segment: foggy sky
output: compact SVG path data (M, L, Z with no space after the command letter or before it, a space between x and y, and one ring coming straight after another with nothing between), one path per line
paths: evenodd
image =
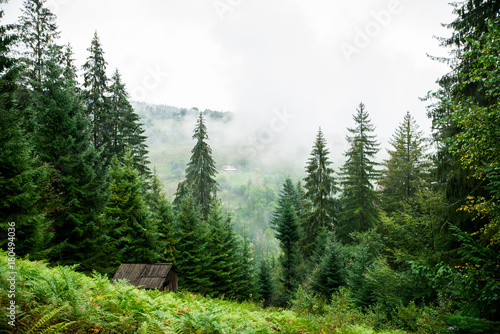
M311 148L319 125L323 130L333 154L341 155L345 149L346 127L353 127L352 115L360 102L364 103L377 130L378 138L385 148L388 139L409 110L425 132L430 135L430 122L426 116L426 103L418 99L436 87L435 81L449 70L446 66L428 58L426 54L446 57L447 53L432 36L448 36L449 32L440 26L453 20L452 8L446 0L362 0L350 1L316 0L141 0L48 0L49 7L57 16L61 36L60 43L72 43L79 68L85 62L94 32L99 34L108 64L108 74L119 68L132 99L158 104L237 112L242 128L232 130L246 150L261 141L259 149L278 141ZM2 5L6 13L6 22L15 21L23 0L10 0L8 5Z

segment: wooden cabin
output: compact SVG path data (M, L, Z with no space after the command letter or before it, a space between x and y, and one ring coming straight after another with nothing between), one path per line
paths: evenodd
M122 263L115 274L111 282L122 279L126 279L132 285L145 289L157 289L161 291L177 291L178 287L177 278L177 272L175 266L171 263L144 264L138 263Z

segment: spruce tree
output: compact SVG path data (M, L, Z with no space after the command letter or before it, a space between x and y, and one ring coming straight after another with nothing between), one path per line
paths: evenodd
M304 251L306 255L310 256L318 233L324 228L329 229L333 228L335 220L336 203L333 197L338 190L334 175L334 170L330 167L332 163L328 157L330 153L326 146L326 141L320 127L306 169L307 175L304 179L305 183L305 192L304 196L306 208L302 222L302 227L304 234L302 242Z
M196 208L194 201L190 196L185 196L182 200L180 211L177 216L177 229L176 233L177 245L177 256L175 262L180 271L179 280L179 285L182 289L193 292L210 293L212 288L213 282L211 282L208 270L212 264L212 256L209 252L208 227L205 222L201 220L200 215Z
M142 183L137 171L133 168L131 155L127 152L122 166L115 155L112 160L112 167L110 172L111 180L110 190L111 192L110 200L106 209L111 218L115 221L113 228L110 232L111 244L115 246L111 257L116 261L113 265L117 265L121 262L140 262L153 263L162 258L162 252L164 248L158 226L159 221L152 218L142 194Z
M109 109L108 80L106 73L106 67L107 63L104 58L104 53L96 31L89 49L90 55L83 66L84 74L84 98L87 108L87 115L90 116L92 124L92 143L97 150L103 150L103 154L102 159L104 159L106 165L109 165L113 155L111 148L112 121Z
M48 227L48 223L43 214L37 213L41 189L38 185L43 179L42 171L38 163L32 154L33 148L22 126L23 120L23 115L15 99L15 93L18 89L16 82L20 71L14 60L8 55L17 37L13 32L14 26L1 26L0 27L0 230L7 232L9 227L16 230L15 236L16 254L20 256L30 254L32 258L38 258L38 254L45 248L48 235L43 234ZM5 238L0 245L4 246L9 240ZM3 11L0 11L0 20L3 16ZM15 226L9 225L15 222Z
M63 70L63 77L70 82L74 83L75 88L80 96L80 88L78 87L77 68L75 65L74 53L71 44L68 43L63 49L63 53L61 63Z
M238 260L236 237L234 233L230 217L222 213L221 203L219 202L214 204L207 219L210 229L208 253L212 255L212 264L208 270L210 276L210 280L214 283L212 287L212 295L217 296L224 296L228 298L232 298L237 297L238 286L237 277L238 267L240 264Z
M46 6L46 0L25 0L23 3L22 13L17 24L17 31L19 36L17 52L20 56L19 60L22 70L18 79L19 85L19 89L16 93L18 102L21 107L22 113L25 121L22 127L30 139L37 128L36 123L38 117L36 108L31 107L33 100L32 91L40 92L43 76L45 64L50 58L49 50L60 47L56 45L59 34L56 22L56 17ZM59 60L52 59L52 61L58 62Z
M394 209L394 205L402 200L408 200L414 196L420 187L422 187L427 176L427 172L430 164L426 156L426 146L425 139L416 122L408 111L401 123L390 141L393 148L388 151L390 158L385 164L386 169L379 183L383 188L382 194L384 201L384 206L388 209Z
M281 211L285 208L287 198L294 207L297 217L300 217L302 206L303 206L302 201L291 178L287 177L280 192L280 196L278 200L277 207L275 211L273 216L273 220L271 221L271 225L277 225L279 221Z
M52 260L64 264L80 263L83 270L91 270L96 259L103 255L102 253L106 238L102 214L108 198L107 172L101 162L100 157L91 144L89 122L78 96L74 82L65 78L63 69L56 60L61 56L59 49L55 47L48 50L53 54L45 64L40 91L33 93L34 104L38 114L38 130L35 135L37 152L41 161L52 167L56 172L51 185L58 195L58 204L46 215L53 220L54 235L50 256Z
M147 179L151 176L151 172L148 166L149 162L147 158L148 151L146 143L146 136L143 135L144 131L138 115L134 110L128 99L128 94L126 90L125 85L122 81L119 71L116 69L112 76L109 91L109 109L111 128L111 132L109 135L109 152L118 155L119 160L123 161L124 154L127 149L130 151L133 161L134 168L137 169L141 177Z
M297 268L299 260L299 245L298 243L300 239L299 224L295 209L292 203L293 198L289 193L296 194L295 189L290 178L285 183L284 188L278 201L279 205L275 212L273 222L276 232L276 238L280 241L280 245L282 252L280 259L282 270L281 282L283 283L284 291L284 301L287 302L289 301L293 292L299 284Z
M212 151L206 140L208 140L208 136L202 113L200 112L196 127L194 131L193 139L197 141L192 151L192 155L190 161L187 165L186 172L186 185L191 193L196 205L200 206L202 214L206 217L210 211L211 205L216 195L218 185L215 177L217 172L214 161L212 157Z
M379 150L375 135L370 134L374 131L374 126L372 125L367 110L362 102L353 118L356 124L355 128L347 128L351 135L346 138L351 147L345 154L347 159L341 170L342 199L343 209L340 216L340 225L338 229L339 235L343 240L349 240L349 233L356 231L363 232L375 227L378 220L379 210L377 206L379 200L379 196L374 187L373 183L380 178L380 172L375 168L379 165L374 160L376 155Z
M57 27L56 21L56 17L46 6L46 0L24 0L22 14L19 21L19 32L21 41L24 47L23 57L22 59L25 64L24 79L26 86L39 91L45 64L49 56L47 53L48 47L53 47L60 34Z

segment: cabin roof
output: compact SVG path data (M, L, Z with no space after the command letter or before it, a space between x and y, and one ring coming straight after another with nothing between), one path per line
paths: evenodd
M165 281L169 273L173 266L173 263L144 264L142 263L122 263L115 274L112 281L122 279L126 279L133 285L147 289L160 289Z

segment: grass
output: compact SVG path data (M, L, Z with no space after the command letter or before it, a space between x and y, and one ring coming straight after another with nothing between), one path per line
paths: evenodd
M0 312L0 329L5 333L277 333L376 333L370 329L360 324L339 327L334 325L332 314L325 317L309 315L301 315L290 310L274 309L264 309L251 302L238 303L226 300L212 299L186 292L177 293L141 290L124 282L111 284L108 278L96 273L90 277L78 272L72 267L50 267L44 262L36 262L19 259L15 262L18 280L16 284L17 326L14 331L7 323L6 312ZM0 255L0 297L2 310L10 301L7 292L7 257L3 251ZM327 328L337 328L333 332Z

